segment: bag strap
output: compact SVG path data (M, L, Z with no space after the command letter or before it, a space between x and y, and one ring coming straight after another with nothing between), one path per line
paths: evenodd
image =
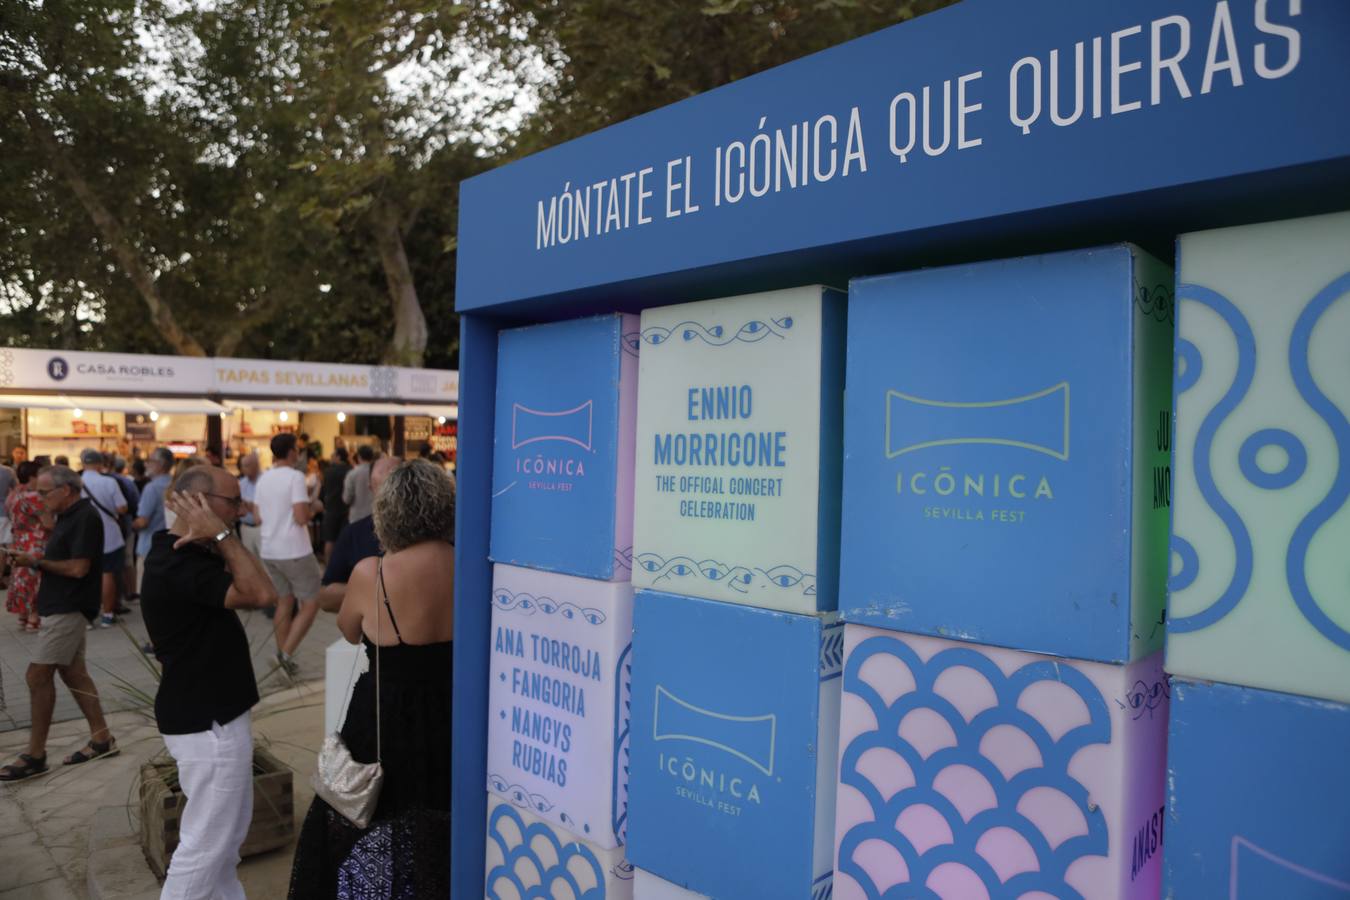
M389 597L383 576L382 569L382 565L377 564L377 568L379 585L379 589L383 596L384 605L396 634L399 644L403 644L400 631L390 603ZM380 560L382 564L383 557L381 555ZM378 624L378 609L377 611L377 626Z
M376 650L375 671L376 701L377 762L382 763L380 695L380 623L379 608L378 603L375 607L376 629L376 635L375 646ZM382 572L383 557L378 557L377 562L377 579L376 592L380 594L384 584ZM387 605L387 590L384 598Z
M92 503L99 511L114 521L118 518L116 514L108 510L100 503L94 497L82 483L81 487L82 495Z

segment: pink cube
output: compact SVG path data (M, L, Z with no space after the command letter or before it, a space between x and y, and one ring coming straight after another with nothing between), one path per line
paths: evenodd
M1013 895L1021 900L1157 898L1160 888L1165 749L1169 693L1158 652L1127 666L1080 661L848 624L846 628L841 710L834 894L835 900L862 900L883 894L896 884L921 884L942 900L976 900Z

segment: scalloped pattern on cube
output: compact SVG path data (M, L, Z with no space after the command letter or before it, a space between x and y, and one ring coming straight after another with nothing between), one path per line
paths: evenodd
M1088 788L1071 774L1070 761L1083 748L1112 741L1108 703L1088 677L1075 668L1042 658L1005 675L993 661L974 649L956 647L940 651L926 661L900 639L877 636L860 641L845 663L843 690L865 701L876 724L841 747L840 783L858 791L869 803L873 820L856 823L840 836L837 870L853 879L870 899L883 896L898 883L920 889L914 897L963 896L1018 897L1034 891L1066 900L1082 897L1065 879L1069 867L1081 857L1108 855L1108 827L1101 809L1090 803ZM870 683L866 664L876 656L892 657L907 669L914 685L898 692ZM1058 705L1081 703L1077 724L1043 722L1028 710L1042 705L1027 702L1035 693L1059 692ZM991 732L1002 739L990 742L1015 749L994 759L985 754ZM960 701L944 695L955 678L966 679ZM988 686L970 692L971 678L981 678ZM868 867L860 859L886 862ZM879 768L891 777L877 779Z
M519 898L569 897L578 900L606 900L606 884L604 868L589 847L580 841L561 842L552 828L542 822L527 823L511 805L501 803L489 814L487 838L500 850L503 862L490 868L486 875L486 900L515 900Z

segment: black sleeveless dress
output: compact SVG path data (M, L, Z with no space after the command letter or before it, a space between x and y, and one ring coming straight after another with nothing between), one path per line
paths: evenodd
M303 825L295 854L289 897L293 900L399 900L449 896L452 642L423 645L404 644L399 636L399 645L379 648L381 698L383 784L374 817L366 830L360 830L316 796ZM366 763L376 761L375 645L362 637L372 668L357 680L341 734L355 761Z

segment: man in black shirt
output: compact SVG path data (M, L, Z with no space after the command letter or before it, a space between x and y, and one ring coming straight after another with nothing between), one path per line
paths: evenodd
M55 704L55 676L59 674L87 719L91 734L87 746L65 758L65 765L79 764L118 753L103 715L96 686L85 665L85 627L99 612L104 535L102 518L89 501L81 497L81 477L67 466L49 466L39 471L35 487L55 521L41 558L32 554L9 552L12 564L41 570L42 576L36 600L42 627L26 675L31 697L32 722L28 752L20 755L18 763L0 768L0 781L16 781L47 772L46 743Z
M327 612L338 612L345 596L346 586L357 563L370 556L379 556L383 554L375 533L373 516L366 516L344 526L329 556L322 580L323 587L319 595L319 608ZM378 493L379 488L387 477L402 461L398 458L386 456L374 461L370 470L370 484L372 497Z
M180 839L165 880L162 897L244 897L236 869L253 811L251 709L259 700L246 633L234 610L274 606L277 594L262 564L240 544L233 529L241 508L239 481L221 468L200 465L182 472L164 502L176 517L172 529L154 534L146 559L141 593L142 615L163 671L155 705L157 723L168 750L177 763L179 780L187 801L179 826Z

